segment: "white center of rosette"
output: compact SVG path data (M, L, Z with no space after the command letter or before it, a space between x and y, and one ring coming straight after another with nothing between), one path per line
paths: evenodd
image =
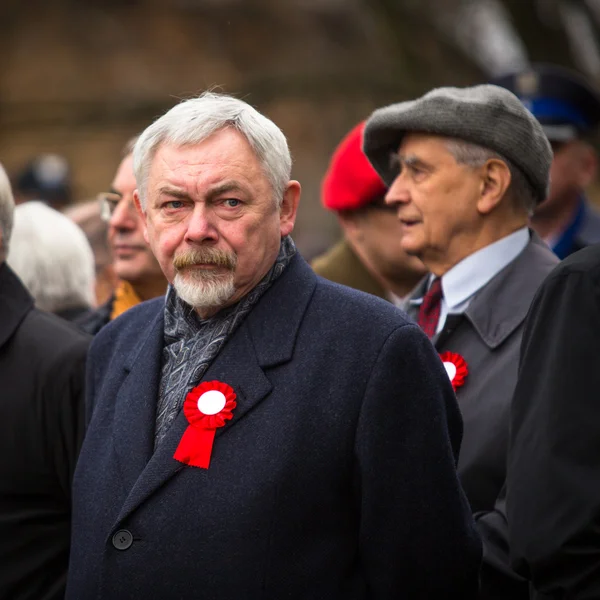
M451 382L452 382L457 372L457 369L453 362L443 362L443 364L449 377Z
M209 390L201 395L198 400L197 405L200 412L207 415L213 415L219 413L225 406L226 402L226 398L224 394L217 390Z

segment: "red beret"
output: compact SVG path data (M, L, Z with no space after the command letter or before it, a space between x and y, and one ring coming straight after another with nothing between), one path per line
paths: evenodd
M366 122L361 122L350 131L340 143L334 152L327 171L323 180L321 192L323 205L330 210L354 210L362 207L385 195L387 188L362 151L363 132Z

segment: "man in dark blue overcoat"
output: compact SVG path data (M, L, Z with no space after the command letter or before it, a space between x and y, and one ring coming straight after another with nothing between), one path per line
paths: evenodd
M435 350L421 330L389 303L318 278L298 254L290 237L300 196L300 183L290 180L291 159L285 138L277 126L241 100L207 93L178 105L145 130L135 147L136 203L145 223L145 235L170 284L166 297L140 304L104 328L94 340L88 368L88 428L74 480L74 519L67 599L321 599L472 598L476 595L481 548L455 468L463 428L452 388Z

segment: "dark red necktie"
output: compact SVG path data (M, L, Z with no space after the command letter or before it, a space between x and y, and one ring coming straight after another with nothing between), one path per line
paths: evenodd
M441 280L439 277L434 279L428 291L424 296L419 310L418 319L418 324L430 339L435 335L439 319L441 307L442 291Z

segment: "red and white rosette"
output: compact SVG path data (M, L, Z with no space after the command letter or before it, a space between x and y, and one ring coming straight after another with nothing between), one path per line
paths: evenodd
M225 383L216 381L204 382L195 387L187 394L183 407L184 412L189 424L182 437L173 458L188 465L207 469L209 466L216 429L225 425L227 421L232 419L234 410L236 406L236 395L232 387Z
M466 361L460 354L451 352L443 352L440 356L454 390L455 391L464 384L469 371Z

